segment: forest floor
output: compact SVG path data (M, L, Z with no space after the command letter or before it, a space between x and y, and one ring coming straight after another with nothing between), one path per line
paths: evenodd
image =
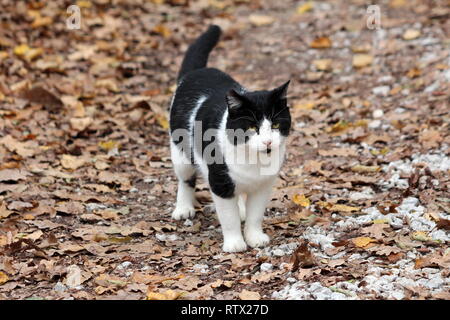
M68 29L66 8L74 1L0 1L0 299L450 299L450 191L450 5L449 1L407 0L379 1L381 28L368 28L367 1L170 0L134 1L85 0L75 1L81 10L81 29ZM177 185L169 157L168 110L178 69L187 46L213 22L225 31L208 64L226 71L250 90L275 88L290 78L289 100L293 122L286 160L266 214L264 229L272 239L269 247L231 254L221 252L222 236L206 184L197 185L197 195L203 205L192 220L178 221L171 220Z

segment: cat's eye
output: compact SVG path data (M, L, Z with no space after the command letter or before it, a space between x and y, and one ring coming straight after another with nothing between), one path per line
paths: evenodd
M276 124L272 124L272 129L279 129L280 126L279 123L274 123Z
M248 128L249 129L247 130L256 131L256 127L254 126L252 126Z

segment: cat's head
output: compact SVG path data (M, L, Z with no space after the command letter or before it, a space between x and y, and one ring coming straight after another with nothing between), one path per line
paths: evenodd
M228 135L229 140L235 145L245 144L251 150L259 152L268 153L280 147L284 142L289 133L291 125L291 118L286 98L287 90L290 81L279 87L269 91L259 91L239 93L234 90L230 90L226 96L228 108L228 117L226 125L226 129L230 132L235 132L234 135ZM237 134L244 131L245 135Z

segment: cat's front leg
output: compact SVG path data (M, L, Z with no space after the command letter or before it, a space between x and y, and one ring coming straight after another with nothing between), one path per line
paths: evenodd
M270 241L270 237L263 232L262 226L262 222L265 210L267 205L269 201L272 190L272 183L267 183L256 190L252 192L247 195L246 214L246 219L244 231L245 240L248 245L253 248L266 246Z
M223 249L224 252L238 252L247 250L247 245L242 235L241 228L241 221L239 213L238 203L237 196L233 196L232 198L223 198L214 194L212 195L216 210L217 214L221 225L223 237L224 238Z

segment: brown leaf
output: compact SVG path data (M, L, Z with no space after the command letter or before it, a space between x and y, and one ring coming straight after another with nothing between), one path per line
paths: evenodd
M437 221L436 225L438 229L441 229L449 231L450 229L450 220L441 218Z
M308 242L304 241L299 246L293 254L291 259L293 263L292 270L293 272L297 270L299 269L297 268L309 268L317 264L317 263L314 257L308 248Z
M13 181L24 180L26 179L28 175L32 175L27 171L19 169L6 169L4 170L0 170L0 181Z
M316 49L323 49L330 48L332 43L331 44L331 40L327 37L318 37L311 42L310 47Z
M261 298L260 294L258 292L250 291L249 291L245 289L244 290L243 289L239 295L239 298L242 300L260 300Z
M82 203L74 201L69 201L67 202L63 202L57 204L56 209L58 212L62 212L68 214L82 214L85 210L84 206Z
M422 145L424 148L428 149L437 148L443 140L443 138L438 130L429 129L421 132L419 136L419 141Z
M322 149L318 151L319 155L327 157L332 156L346 157L353 156L357 156L358 154L358 152L353 148L332 148L328 149Z
M5 218L6 218L14 212L9 210L8 210L6 206L6 203L4 202L3 201L0 205L0 219Z
M10 135L7 135L0 139L0 145L4 145L10 152L14 152L24 158L30 157L36 154L40 151L36 142L32 141L21 142L14 138Z
M125 286L128 282L124 279L113 275L103 274L102 274L97 277L94 280L97 285L105 287L114 287L119 288Z
M55 111L60 110L63 106L62 101L56 96L52 93L45 89L39 86L33 88L22 93L22 97L27 100L34 103L38 103L44 105L50 111Z

